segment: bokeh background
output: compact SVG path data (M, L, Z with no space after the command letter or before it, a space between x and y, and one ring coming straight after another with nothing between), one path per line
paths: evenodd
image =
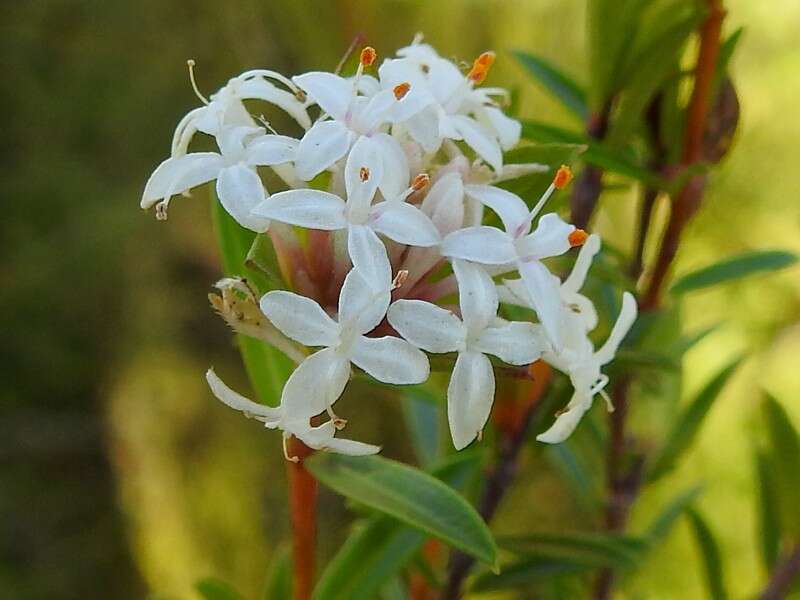
M537 88L507 52L515 48L537 52L585 81L584 0L374 2L110 0L5 2L0 21L0 85L4 122L0 139L0 332L0 596L11 598L194 598L193 581L212 574L232 582L247 597L256 598L270 559L287 536L285 478L279 438L217 404L206 389L202 374L213 363L237 389L248 389L230 334L208 308L206 293L221 273L204 193L175 201L166 224L137 208L147 175L166 155L177 119L197 104L186 77L185 59L195 58L200 88L210 93L234 74L259 65L292 74L314 68L332 69L357 32L385 56L420 31L446 55L468 59L490 47L500 53L491 83L519 89L520 115L570 125L564 110ZM685 394L690 394L739 351L750 356L712 412L708 425L681 468L646 494L635 509L633 526L685 482L705 481L701 506L721 541L731 589L737 598L757 590L764 577L758 556L752 449L762 430L757 407L763 387L773 392L800 427L800 277L796 269L692 295L684 308L686 329L723 324L685 358ZM797 147L800 136L800 2L729 0L726 27L746 26L732 69L743 111L734 149L713 176L705 207L689 231L676 266L680 273L749 248L800 248L800 172ZM583 519L579 502L565 491L546 462L525 465L524 480L498 515L497 530L509 532L521 526L570 527ZM631 598L701 598L705 595L694 543L682 524L627 585ZM399 407L371 390L355 390L347 411L354 415L354 437L384 441L386 455L407 460L410 453L398 423ZM615 243L628 245L635 196L622 193L607 198L595 228ZM349 517L340 499L323 491L319 555L330 556L346 534ZM646 405L636 417L647 423Z

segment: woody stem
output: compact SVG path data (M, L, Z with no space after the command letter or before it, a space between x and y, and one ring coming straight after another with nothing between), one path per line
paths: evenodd
M292 536L293 566L293 600L310 600L313 588L315 560L317 482L304 466L302 461L314 451L293 436L288 443L288 456L300 458L298 462L287 461L290 517Z

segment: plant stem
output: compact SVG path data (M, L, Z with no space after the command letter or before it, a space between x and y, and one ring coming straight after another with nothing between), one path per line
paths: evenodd
M580 175L574 184L572 196L570 201L571 211L571 223L577 227L583 229L587 227L602 190L602 182L603 170L593 166L587 166ZM611 103L608 102L601 111L591 116L586 127L587 136L595 140L600 140L604 138L607 132Z
M498 424L500 436L500 447L498 460L488 478L479 507L479 513L487 523L492 519L502 499L516 475L519 456L524 444L527 432L537 410L542 404L541 399L549 384L552 374L551 368L540 360L530 366L534 381L525 402L517 407L514 416L510 420L506 414ZM442 600L456 600L462 596L461 588L475 561L472 557L460 552L454 552L451 556L448 572L447 583L441 596Z
M292 533L293 557L293 600L310 600L313 588L315 560L317 482L303 465L303 459L312 454L313 450L309 448L299 440L293 437L288 442L288 455L300 458L298 462L287 461L289 495L290 518Z
M760 600L780 600L784 598L792 583L800 574L800 543L798 543L786 559L781 563L777 567L773 572L767 585L759 597Z
M699 162L702 158L704 137L709 109L712 99L713 83L720 46L721 28L725 13L721 0L707 0L709 13L700 30L700 45L695 72L695 81L687 111L687 123L681 162L681 167L687 168ZM643 297L641 305L643 310L652 310L659 305L664 282L677 252L683 230L699 208L705 186L705 176L699 175L691 178L681 190L673 202L669 221L658 253L649 285Z

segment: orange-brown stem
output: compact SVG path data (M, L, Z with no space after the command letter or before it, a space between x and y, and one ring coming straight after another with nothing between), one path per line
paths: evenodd
M317 482L305 468L303 462L306 457L311 455L314 451L293 436L288 442L288 456L300 458L298 462L287 461L290 517L292 536L293 558L293 600L310 600L313 589L315 558Z

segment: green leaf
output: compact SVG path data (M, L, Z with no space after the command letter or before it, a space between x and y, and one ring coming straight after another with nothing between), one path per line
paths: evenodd
M561 474L574 489L576 500L587 508L599 507L601 497L597 478L587 469L582 460L578 457L569 444L562 443L547 446L544 450L547 458L551 464L558 468Z
M643 555L647 549L647 541L636 537L593 532L562 533L541 533L524 536L502 537L498 539L498 546L526 558L540 558L556 560L597 568L608 567L623 569L635 568L641 561Z
M514 51L513 53L517 60L556 98L568 109L583 122L588 118L589 112L586 101L586 93L575 81L545 60L528 52Z
M610 172L625 176L644 183L651 187L663 190L666 186L666 182L660 177L630 159L624 152L610 149L601 143L589 139L584 135L536 121L523 121L523 129L522 134L524 138L543 143L563 143L586 146L586 151L580 156L586 163Z
M645 536L651 546L662 541L668 535L677 519L698 497L702 491L702 486L695 486L677 495L659 514L653 521L647 531Z
M743 27L740 27L724 40L720 47L712 88L712 97L716 97L723 80L729 72L730 61L740 41L744 31Z
M679 278L673 285L670 290L672 294L678 295L759 273L776 271L795 264L798 259L797 255L787 251L774 250L772 251L753 251L722 261L687 274Z
M381 600L408 600L408 592L405 585L400 577L394 577L385 585L384 585L380 592L380 596Z
M518 147L506 153L504 159L504 164L537 163L552 166L552 171L545 175L551 181L558 166L574 162L587 148L586 144L574 143L550 142L546 143L531 144Z
M786 411L776 399L767 394L763 404L763 408L771 445L770 462L775 471L775 480L783 526L785 530L794 534L800 533L800 516L798 509L800 505L800 451L800 438L797 431L793 426Z
M315 600L367 600L373 598L378 590L407 564L421 548L427 538L425 533L404 525L393 518L382 515L375 515L369 519L348 538L323 573L313 595ZM456 489L464 487L467 481L477 470L481 461L480 454L468 452L457 455L433 471L433 475Z
M704 564L706 581L709 593L708 597L714 600L725 600L728 596L725 587L721 553L716 538L705 520L696 509L689 507L686 513L692 527Z
M324 453L318 453L305 462L306 466L318 480L340 494L393 517L432 536L436 537L492 566L496 561L496 547L490 531L481 517L463 497L438 479L424 472L399 462L376 456L355 457Z
M774 467L765 453L756 449L755 456L756 475L759 493L758 498L758 510L761 553L766 573L771 573L778 560L780 549L780 541L781 521L780 514L781 508L779 500Z
M593 566L556 559L540 558L530 558L505 566L500 574L484 573L476 577L470 588L471 592L481 593L518 588L527 588L542 581L558 577L581 574L593 570Z
M292 597L292 562L291 549L288 544L283 544L278 549L272 558L266 579L264 592L263 596L264 600L282 600Z
M239 334L237 341L249 379L260 402L274 406L278 404L282 387L292 369L292 363L284 354L261 341ZM228 214L216 199L212 190L212 214L224 271L226 275L246 278L255 284L259 291L269 290L269 285L263 275L248 268L245 263L249 250L253 244L254 234L241 227Z
M270 238L267 234L257 234L245 258L245 264L248 268L261 273L264 278L264 282L258 290L262 293L275 289L284 289L286 286L281 275L274 246Z
M244 600L244 598L229 585L225 582L216 578L205 578L195 583L194 587L200 597L204 600Z
M653 461L648 476L648 481L654 481L671 470L684 452L689 448L700 429L710 409L731 376L742 361L741 356L729 364L718 373L697 395L677 417L663 445Z
M440 409L439 405L425 390L417 389L404 394L402 405L404 419L410 434L415 453L420 464L425 467L432 465L439 457L440 449L440 425L439 421Z

